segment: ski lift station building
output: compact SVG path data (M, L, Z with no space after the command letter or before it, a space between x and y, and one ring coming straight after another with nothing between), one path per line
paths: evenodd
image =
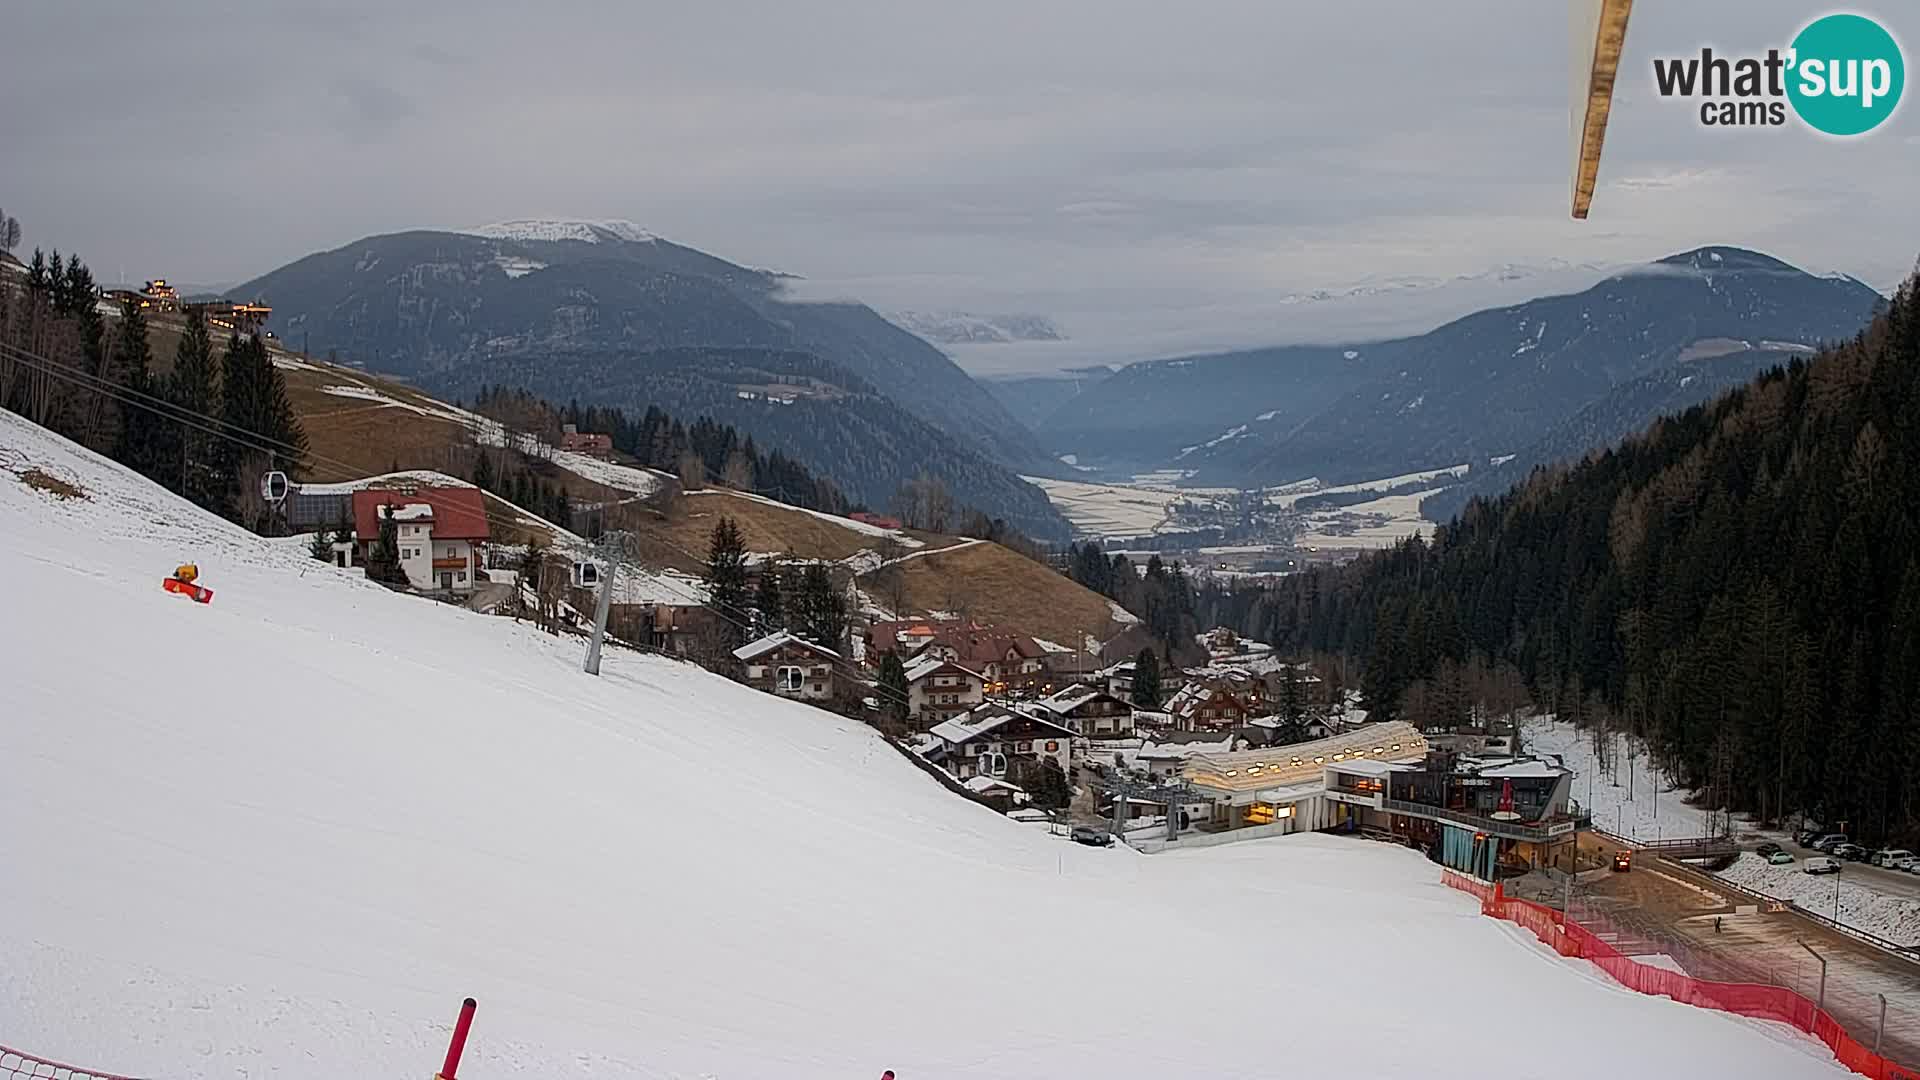
M1476 757L1435 749L1418 729L1401 721L1366 725L1326 739L1273 748L1193 755L1180 770L1182 778L1216 802L1209 826L1170 843L1178 847L1319 830L1358 830L1422 849L1446 865L1490 879L1501 866L1513 869L1571 865L1578 832L1592 827L1589 815L1570 797L1572 773L1557 762L1525 757Z

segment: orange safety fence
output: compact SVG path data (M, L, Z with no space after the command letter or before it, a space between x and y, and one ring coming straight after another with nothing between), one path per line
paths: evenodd
M116 1074L72 1066L31 1055L0 1044L0 1080L133 1080Z
M1526 900L1505 897L1499 887L1451 870L1442 870L1443 883L1480 899L1483 914L1520 925L1563 956L1588 960L1624 986L1644 994L1663 996L1690 1005L1788 1024L1825 1042L1842 1064L1871 1080L1920 1080L1920 1071L1888 1060L1853 1038L1833 1017L1804 996L1786 987L1745 983L1714 982L1638 962L1559 911Z

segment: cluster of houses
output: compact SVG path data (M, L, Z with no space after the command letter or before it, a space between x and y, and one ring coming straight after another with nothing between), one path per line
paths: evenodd
M199 311L213 327L245 334L257 333L271 317L272 307L262 302L236 302L224 300L186 301L181 298L177 288L164 279L154 279L146 282L141 290L111 289L103 291L103 299L116 304L130 303L144 311L155 312Z
M1428 734L1400 722L1370 723L1312 672L1221 631L1203 637L1212 661L1162 676L1172 694L1157 708L1133 703L1136 665L1130 658L1093 671L1075 669L1085 658L1020 633L959 619L876 620L858 635L853 656L782 630L745 644L732 653L746 682L767 693L821 705L865 698L872 709L878 666L891 654L905 666L911 752L977 798L1019 817L1051 818L1030 806L1020 780L1040 767L1104 791L1113 828L1145 851L1328 829L1361 832L1422 848L1445 864L1486 878L1513 869L1572 865L1577 834L1592 823L1571 796L1571 773L1555 760L1516 754L1510 733L1490 729ZM385 521L391 521L407 582L422 592L461 595L487 579L488 524L477 488L397 483L362 489L303 487L288 500L289 524L302 531L353 525L332 543L340 566L366 563ZM634 594L615 601L640 613L633 635L667 643L697 627L699 606L686 598Z

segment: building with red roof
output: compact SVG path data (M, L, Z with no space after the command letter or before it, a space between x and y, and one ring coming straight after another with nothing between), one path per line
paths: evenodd
M352 501L356 542L363 563L367 561L378 538L381 520L390 517L395 523L401 566L413 588L431 591L469 592L475 585L482 565L484 546L490 535L484 502L479 489L467 487L419 487L408 490L375 488L354 492Z

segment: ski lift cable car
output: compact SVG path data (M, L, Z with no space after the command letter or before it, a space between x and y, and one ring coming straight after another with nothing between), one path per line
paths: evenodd
M262 475L261 488L262 497L269 503L277 504L285 501L290 493L290 483L285 471L273 470Z

